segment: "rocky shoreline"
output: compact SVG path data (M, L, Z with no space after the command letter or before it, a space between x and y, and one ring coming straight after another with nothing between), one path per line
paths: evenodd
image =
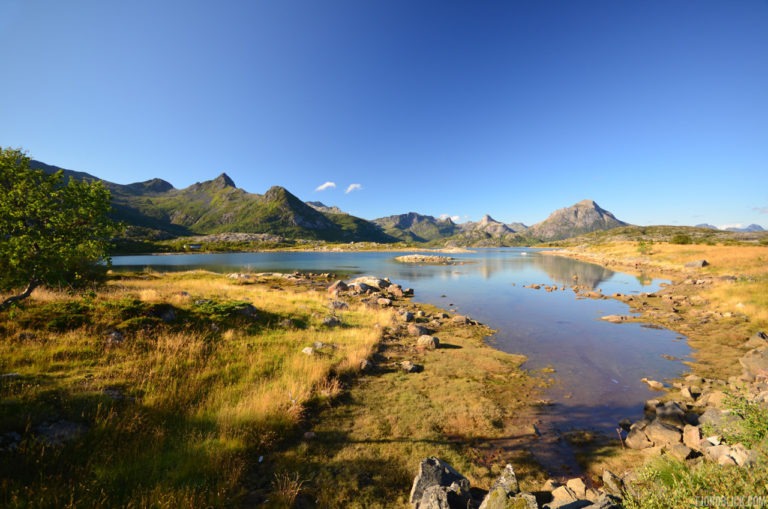
M610 296L573 285L577 297L601 299L612 298L627 303L637 315L610 315L602 318L613 323L642 322L664 327L687 335L693 348L705 349L707 343L716 342L719 326L729 326L729 354L716 362L708 355L697 358L689 374L668 384L653 380L643 379L651 388L660 391L660 397L646 402L643 419L633 422L627 419L617 424L618 436L627 455L641 453L641 460L663 455L693 465L703 462L715 463L723 467L752 468L760 454L731 436L745 417L730 409L739 399L768 408L768 335L760 331L750 335L746 317L711 310L699 290L713 284L732 282L735 277L703 275L696 272L709 264L704 260L695 260L680 268L660 266L644 262L569 251L553 253L632 272L651 272L674 280L656 292L630 296L618 294ZM537 508L584 507L621 507L622 497L634 493L633 483L637 480L639 464L617 474L605 468L599 481L586 478L589 489L582 478L569 479L562 484L550 479L537 492L521 492L515 479L513 466L509 465L496 483L479 498L463 476L437 458L428 458L422 461L412 489L410 502L415 509L435 509L445 507L479 507L483 509L513 507ZM559 290L545 285L528 285L532 289ZM712 373L724 373L729 376L713 376Z

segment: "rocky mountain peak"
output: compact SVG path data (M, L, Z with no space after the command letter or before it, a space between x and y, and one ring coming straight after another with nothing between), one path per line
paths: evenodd
M229 187L236 188L235 182L225 173L221 173L217 178L212 181L218 187L222 188Z
M529 230L532 236L545 240L555 240L569 237L598 230L604 230L627 225L627 223L619 220L611 213L599 207L595 201L587 199L579 202L569 207L555 211L545 220L532 226Z
M499 223L489 215L485 214L481 220L480 219L479 225L484 226L488 226L486 225L492 224Z

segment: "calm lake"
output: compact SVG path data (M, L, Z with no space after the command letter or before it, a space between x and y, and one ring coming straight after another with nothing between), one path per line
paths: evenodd
M555 383L545 396L556 403L542 411L543 426L560 430L584 428L613 433L620 418L641 418L644 401L656 395L639 380L644 377L660 380L677 376L687 370L681 361L688 358L690 351L684 338L673 332L632 323L613 324L600 320L601 315L629 313L628 306L615 300L577 299L570 287L577 276L579 285L602 290L603 294L654 292L662 281L642 280L595 265L555 256L543 255L530 248L503 248L499 249L479 249L469 253L451 254L463 264L450 266L400 264L393 257L412 252L285 252L120 256L113 259L114 270L141 270L147 268L159 271L202 269L220 272L325 272L382 276L415 290L415 301L429 303L467 315L498 330L488 342L499 350L527 355L526 367L532 371L552 367ZM529 284L568 286L568 290L549 292L525 288ZM661 355L671 356L678 360L670 360Z

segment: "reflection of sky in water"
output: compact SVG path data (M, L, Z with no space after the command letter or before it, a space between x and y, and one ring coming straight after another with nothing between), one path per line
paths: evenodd
M415 300L454 309L489 325L499 332L492 338L493 345L501 350L528 355L528 368L555 367L557 383L549 394L558 404L552 410L551 420L564 422L563 426L592 426L611 431L620 418L640 416L644 401L654 395L639 380L643 377L662 379L676 376L685 370L681 362L664 360L662 353L684 358L690 353L687 344L670 331L646 328L638 324L612 324L599 320L606 314L628 314L628 306L613 300L576 299L572 290L549 292L524 288L528 284L543 284L569 287L574 284L602 290L603 294L652 292L658 289L658 281L647 281L645 287L637 277L612 271L600 266L555 256L539 255L532 249L509 248L481 250L451 255L464 263L457 265L413 265L394 262L393 258L404 253L346 253L290 252L198 254L114 257L113 264L116 270L152 268L156 270L183 270L202 268L223 272L246 271L301 271L369 274L385 277L416 290Z

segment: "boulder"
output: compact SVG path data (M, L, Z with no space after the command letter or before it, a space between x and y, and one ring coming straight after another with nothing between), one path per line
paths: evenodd
M414 363L411 361L407 360L400 362L400 366L403 371L407 373L417 373L423 371L423 366Z
M392 305L392 299L382 297L377 299L377 304L381 307L388 307Z
M401 298L404 296L404 292L401 286L397 284L393 284L388 287L387 288L387 292L391 295L396 298Z
M632 428L629 432L624 442L627 447L631 449L635 449L639 450L648 448L653 446L653 442L650 441L648 437L642 429L636 428Z
M690 458L693 453L692 449L682 444L678 443L670 446L667 450L667 453L678 460L683 461Z
M624 491L625 487L624 483L621 477L608 470L605 470L602 475L603 487L604 491L612 495L618 496L622 496Z
M418 472L414 480L410 494L409 500L414 509L441 509L466 508L470 500L470 484L468 480L449 465L436 457L431 457L421 461Z
M587 488L585 484L581 478L574 478L567 481L566 485L575 495L577 499L586 499L587 495Z
M623 507L621 499L615 496L608 494L603 493L595 501L593 505L589 506L590 509L620 509Z
M412 322L414 319L414 315L412 312L406 311L404 312L403 312L398 315L399 319L405 322Z
M729 412L714 408L709 408L699 418L699 422L703 425L709 426L718 433L736 431L742 419L738 416Z
M701 432L699 427L690 425L685 425L683 431L683 443L688 447L694 450L699 450L699 445L701 441Z
M752 350L738 360L743 368L744 375L750 380L752 380L757 376L768 376L768 346L764 346Z
M682 437L680 430L675 427L657 420L647 426L644 431L649 440L651 440L655 445L670 446L676 444L681 443Z
M491 487L488 493L481 504L479 509L505 509L515 507L526 507L526 503L523 499L517 500L514 498L520 491L518 482L512 465L507 464L504 470Z
M738 466L749 466L756 462L758 456L756 452L748 449L741 443L737 443L732 446L729 451L729 456L734 459L734 460Z
M337 293L342 291L346 291L349 289L348 285L344 282L340 280L338 280L332 284L328 287L328 292L331 293Z
M379 291L389 287L391 283L388 280L376 277L364 276L353 279L349 284L362 287L365 286Z
M418 338L417 343L417 347L426 349L433 350L439 347L439 338L429 335L423 335Z
M704 449L704 455L711 461L719 463L722 457L727 457L730 450L730 447L724 444L716 445Z
M750 339L745 342L744 347L751 349L768 346L768 335L761 331L754 334Z
M658 381L653 380L646 378L642 378L641 381L647 384L652 390L656 390L660 391L664 389L664 384Z
M334 316L329 316L324 318L322 324L325 326L329 327L333 327L337 326L341 324L341 320L338 317Z
M685 422L685 410L676 402L672 401L668 401L656 407L656 420L666 424L678 427L682 427Z
M329 303L329 307L333 310L347 310L349 307L347 303L342 301L334 300L333 300Z
M425 327L418 325L414 323L410 323L407 328L408 334L412 336L420 336L427 335L429 331Z
M452 318L452 323L459 325L465 325L470 323L470 319L465 316L461 315L457 315Z
M685 263L684 267L689 268L702 268L707 266L710 265L706 260L702 259L698 260L697 260Z

